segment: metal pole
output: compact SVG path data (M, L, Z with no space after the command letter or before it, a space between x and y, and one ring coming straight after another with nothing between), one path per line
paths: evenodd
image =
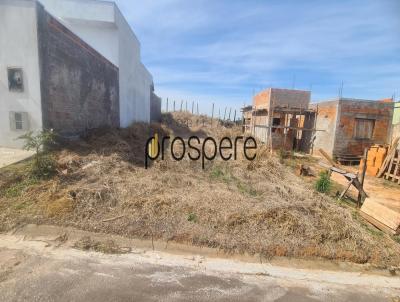
M199 110L198 101L197 104L197 115L199 115Z
M167 97L166 108L166 112L168 112L168 103L169 101Z
M228 119L230 122L231 112L232 108L230 108L229 111L229 115Z
M181 100L180 112L182 112L183 106L183 100Z
M236 123L236 110L235 108L234 115L234 123Z
M194 101L192 101L192 109L191 112L193 116L194 110Z
M186 113L188 110L187 101L185 101L185 103Z
M225 107L223 120L225 121L226 115L226 113L227 107Z
M174 99L173 106L173 111L174 113L176 108L175 104L175 101Z

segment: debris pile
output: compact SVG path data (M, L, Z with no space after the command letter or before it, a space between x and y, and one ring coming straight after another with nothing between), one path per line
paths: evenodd
M76 227L84 230L124 235L129 237L178 242L221 249L227 253L240 253L259 254L263 257L279 256L334 259L373 264L384 267L400 263L400 247L392 241L371 231L347 208L343 208L328 197L316 192L276 158L260 149L255 161L250 162L242 158L225 162L219 159L209 162L203 171L200 163L187 159L177 162L169 156L155 161L151 168L145 169L143 163L143 152L146 140L155 132L189 137L194 133L218 137L240 135L240 128L234 125L222 125L215 120L205 119L204 124L189 114L178 113L165 115L163 124L146 125L136 124L127 129L107 129L97 130L84 140L72 143L56 153L61 173L53 179L28 186L9 199L0 192L0 229L7 230L24 223L51 224ZM5 186L15 186L20 180L13 181ZM4 180L0 171L0 183Z

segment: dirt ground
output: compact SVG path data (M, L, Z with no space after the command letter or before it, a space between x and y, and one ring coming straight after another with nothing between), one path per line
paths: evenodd
M365 175L364 188L369 197L368 198L377 202L395 211L400 212L400 185L391 181L387 180L383 178L378 178L374 176ZM342 191L346 187L348 182L346 178L341 175L336 173L332 173L331 180L334 181L336 186L333 190L339 190L339 191L331 192L335 194ZM307 165L308 163L316 172L316 174L324 169L318 165L318 162L325 161L322 157L316 157L311 163L308 159ZM355 201L357 200L358 192L352 185L346 194L351 200ZM359 173L359 166L342 166L342 169L354 173Z
M380 203L396 211L400 211L400 185L382 178L378 178L371 176L366 176L364 183L364 188L370 198L375 200ZM340 184L345 185L347 180L341 175L336 174L332 175L332 179ZM350 190L350 194L355 197L357 194L356 190L353 188ZM357 173L357 169L353 167L345 167L349 170L352 170Z
M193 134L203 138L210 134L217 140L225 136L234 137L241 133L239 128L211 124L209 119L179 113L164 116L164 123L151 125L137 124L127 129L101 129L91 134L84 140L66 145L53 153L58 161L59 174L48 180L33 180L28 177L27 162L0 170L0 230L6 231L27 223L70 226L90 231L117 234L132 238L143 238L215 248L229 254L259 254L261 259L269 259L273 256L348 261L356 263L367 263L376 267L400 267L400 244L361 222L355 210L337 202L328 196L314 192L312 183L296 176L290 167L279 162L278 158L260 150L255 161L250 162L239 156L237 160L225 161L218 159L206 163L204 171L199 163L187 159L177 162L166 156L164 160L156 160L148 170L144 168L144 149L146 140L156 132L160 135L180 136L187 138Z

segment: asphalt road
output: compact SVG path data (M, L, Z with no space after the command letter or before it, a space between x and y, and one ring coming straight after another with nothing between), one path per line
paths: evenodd
M139 250L123 255L108 255L77 250L66 246L57 247L45 240L26 239L20 236L0 235L0 301L157 301L336 301L397 301L395 297L400 295L400 279L381 276L365 276L361 274L333 272L312 272L294 269L267 267L262 274L257 267L249 264L195 256L191 257Z

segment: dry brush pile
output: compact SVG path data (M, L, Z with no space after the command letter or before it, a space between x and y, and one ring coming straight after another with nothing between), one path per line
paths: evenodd
M22 177L10 181L12 172L2 172L0 186L0 229L6 230L23 223L47 223L75 227L92 231L121 234L126 236L177 242L218 248L228 253L241 253L260 254L266 257L281 256L310 258L315 257L344 260L360 263L370 263L380 266L399 266L400 246L387 238L369 231L356 220L349 209L341 207L331 199L316 192L276 159L260 152L256 161L250 163L240 158L236 161L225 162L218 160L208 163L203 171L200 163L187 160L175 163L168 155L164 161L158 160L147 171L143 165L144 144L148 137L154 133L188 136L194 133L219 137L239 135L239 129L212 125L208 119L204 125L188 114L181 113L165 117L164 124L149 127L143 124L137 124L128 129L97 131L84 141L68 146L56 153L59 165L59 175L50 180L24 186L18 194L10 194L9 188L22 181Z

